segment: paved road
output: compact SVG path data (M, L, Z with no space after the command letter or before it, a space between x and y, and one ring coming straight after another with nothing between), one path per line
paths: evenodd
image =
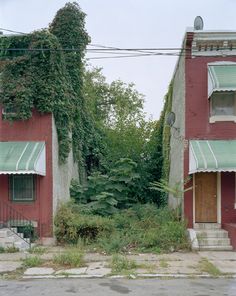
M75 295L84 296L92 295L97 296L114 296L118 295L139 296L170 296L220 296L236 296L236 279L176 279L172 280L150 279L135 280L119 279L59 279L55 280L49 279L50 280L4 281L0 280L0 296L39 296L43 295L48 296L71 296Z

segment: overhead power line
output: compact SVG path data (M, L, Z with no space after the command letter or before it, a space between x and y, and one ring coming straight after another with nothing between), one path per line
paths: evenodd
M8 29L2 28L0 28L0 30L13 33L20 34L27 34L27 33L16 31Z

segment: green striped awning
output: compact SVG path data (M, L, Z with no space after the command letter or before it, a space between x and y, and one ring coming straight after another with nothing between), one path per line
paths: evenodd
M212 63L208 64L208 97L210 97L214 91L236 91L236 63L228 62L219 62L217 63Z
M45 142L0 142L0 174L33 174L46 175Z
M189 159L189 172L190 174L198 172L217 172L236 171L236 140L190 140Z

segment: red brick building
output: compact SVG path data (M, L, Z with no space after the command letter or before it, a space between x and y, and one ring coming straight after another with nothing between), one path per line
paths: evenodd
M72 152L71 152L65 165L59 165L58 158L58 145L57 134L53 116L52 114L41 114L34 110L31 118L27 120L8 121L4 119L4 110L0 105L0 203L0 223L11 221L11 226L17 225L19 217L24 217L32 222L42 242L50 242L53 238L53 217L59 202L69 200L69 187L72 178L78 177L78 169L73 160ZM13 213L17 213L13 218Z
M181 55L177 64L173 79L173 87L172 110L175 114L176 120L171 130L170 151L170 173L169 180L171 185L184 180L188 177L192 178L187 187L192 185L192 190L183 193L182 211L194 238L194 231L198 234L199 228L211 231L223 228L228 231L232 246L236 250L236 192L235 188L236 156L236 31L209 31L188 29L184 37ZM206 243L205 249L220 249L224 244L223 240L218 242L211 232ZM172 206L176 206L176 199L171 195L168 202ZM226 232L223 236L227 242Z

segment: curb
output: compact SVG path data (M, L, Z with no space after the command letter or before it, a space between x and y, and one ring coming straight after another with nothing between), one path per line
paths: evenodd
M222 275L215 277L208 274L142 274L126 276L122 275L105 276L101 275L85 275L87 274L81 275L77 275L70 274L66 275L33 275L23 276L22 279L52 279L73 278L88 278L86 279L101 278L115 279L128 278L132 279L143 278L149 278L172 279L183 278L181 279L190 278L236 278L236 274Z

